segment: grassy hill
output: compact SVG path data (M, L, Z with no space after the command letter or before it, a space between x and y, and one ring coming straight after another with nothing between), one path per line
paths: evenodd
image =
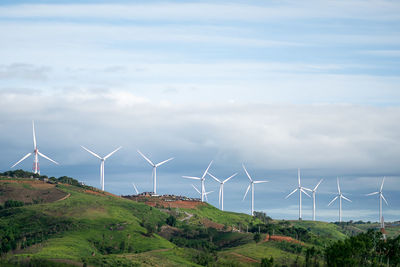
M206 203L178 201L161 201L161 198L144 198L140 201L124 198L86 186L81 185L70 177L51 178L18 171L0 175L0 266L185 266L259 266L262 260L273 258L274 264L290 266L295 263L304 263L312 247L314 254L315 262L323 263L322 250L327 244L347 238L342 226L331 223L303 221L276 221L262 217L257 218L244 214L222 211ZM363 227L359 225L357 229L364 231ZM14 176L22 176L34 178L22 178Z

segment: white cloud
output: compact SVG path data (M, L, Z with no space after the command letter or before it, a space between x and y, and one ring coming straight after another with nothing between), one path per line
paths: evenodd
M378 56L391 57L400 57L400 50L366 50L364 51L360 51L360 53L365 54Z
M220 4L210 3L168 3L146 4L69 4L45 5L47 4L4 6L0 8L0 16L10 18L96 18L109 19L114 18L130 20L148 20L189 21L193 20L212 21L228 20L237 21L255 21L264 20L308 18L360 18L365 17L384 20L399 19L399 4L392 1L379 1L378 5L376 1L338 1L326 3L318 1L308 1L299 3L295 1L287 1L278 3L261 5L256 3L256 5L233 3L224 3Z
M396 107L367 107L348 105L300 105L296 106L276 105L224 104L165 104L136 95L130 91L107 90L100 92L93 90L72 90L63 92L21 95L6 91L2 92L0 101L2 112L6 118L7 114L12 114L17 122L23 120L24 115L50 120L67 120L71 124L76 121L83 126L88 121L96 128L111 127L115 130L122 129L135 129L134 133L121 131L121 138L135 137L143 142L157 143L166 138L170 138L169 148L175 146L183 150L210 149L240 162L245 160L260 168L268 167L276 169L296 168L300 166L307 168L316 168L339 169L343 172L353 170L373 172L377 169L385 173L399 171L395 160L400 157L399 128L396 123L400 118L400 109ZM60 112L48 114L46 111L55 109ZM94 118L103 118L107 121L96 122ZM163 137L158 141L160 130Z

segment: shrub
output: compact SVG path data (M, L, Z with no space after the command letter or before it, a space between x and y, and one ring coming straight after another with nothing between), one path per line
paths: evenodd
M19 207L23 206L25 204L21 201L13 200L7 200L4 205L4 208Z

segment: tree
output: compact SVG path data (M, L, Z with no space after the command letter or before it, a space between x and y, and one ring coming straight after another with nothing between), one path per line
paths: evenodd
M174 216L170 215L166 220L166 223L171 226L175 226L176 224L176 218Z
M263 267L273 267L274 260L272 256L269 258L271 259L263 258L262 257L261 264L260 266Z
M253 238L256 243L258 243L261 239L261 234L257 233L253 235L255 236Z

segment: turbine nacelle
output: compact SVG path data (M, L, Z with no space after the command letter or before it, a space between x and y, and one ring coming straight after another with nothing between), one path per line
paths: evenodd
M175 158L170 158L161 162L160 162L156 164L154 163L139 150L136 151L153 167L152 177L153 179L153 192L156 196L157 195L157 191L156 193L157 187L156 185L157 181L157 167L158 167L174 159Z
M337 176L337 184L338 194L329 202L328 206L329 206L335 201L338 199L339 199L339 222L343 221L342 220L342 202L341 200L343 199L349 202L353 202L351 200L344 196L342 192L341 191L339 182L339 178Z
M121 146L116 149L110 153L108 154L104 157L99 156L99 155L85 147L81 145L82 148L95 157L99 159L100 159L100 182L102 189L103 192L104 190L104 167L106 159L113 155L115 153L122 148Z
M386 204L387 206L388 204L388 203L386 199L383 194L383 187L385 179L385 176L382 180L381 187L380 185L380 190L372 193L367 194L366 196L379 195L379 219L381 226L381 228L384 228L383 209L382 206L382 198Z
M309 197L312 197L304 190L310 191L312 190L301 186L301 182L300 169L298 169L298 184L297 188L296 188L290 193L285 197L285 199L289 198L291 195L298 191L299 193L299 220L303 219L302 218L302 204L301 193L303 193Z
M246 198L247 194L251 187L252 196L251 203L251 214L253 217L254 213L254 184L256 184L268 182L269 181L257 181L253 180L249 173L248 172L244 164L242 164L242 166L249 180L249 184L247 188L242 201Z
M33 170L35 174L38 173L40 174L39 167L39 161L38 156L40 156L54 163L55 164L59 165L59 163L53 160L47 156L40 152L37 146L35 130L34 121L32 121L33 140L34 150L34 151L27 154L23 157L17 162L13 165L10 167L12 168L16 166L20 163L27 158L32 155L34 155L34 161Z
M236 173L232 175L226 179L222 181L218 179L218 178L211 174L212 173L207 172L209 176L219 183L220 184L219 195L219 204L222 211L224 208L224 204L223 199L224 195L224 191L223 187L225 183L229 181L229 180L237 175L237 173Z
M182 176L183 178L196 180L200 180L201 182L201 199L202 203L204 201L205 191L204 186L205 178L207 174L209 169L211 166L213 162L213 160L211 160L211 161L202 176L203 177L186 176Z

